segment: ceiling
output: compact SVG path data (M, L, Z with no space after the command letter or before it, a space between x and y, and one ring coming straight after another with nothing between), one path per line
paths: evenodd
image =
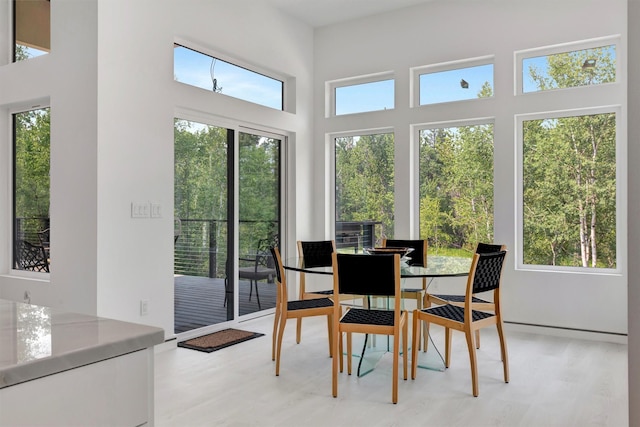
M433 0L265 0L278 9L314 27L320 27L340 22L385 12L432 1Z

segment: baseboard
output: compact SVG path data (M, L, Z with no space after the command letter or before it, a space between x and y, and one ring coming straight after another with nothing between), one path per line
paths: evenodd
M176 337L166 339L164 343L156 345L154 348L154 354L156 354L169 350L176 349L177 347L177 341Z
M557 336L561 337L597 341L607 342L628 345L628 338L626 334L612 333L576 329L572 328L566 328L550 326L511 322L504 322L506 331L533 333L543 335Z

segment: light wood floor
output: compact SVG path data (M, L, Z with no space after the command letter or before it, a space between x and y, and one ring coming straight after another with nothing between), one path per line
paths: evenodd
M375 371L361 378L340 373L338 399L331 396L331 360L329 356L325 318L304 319L302 343L295 345L295 321L288 322L284 337L280 376L276 378L271 357L271 332L273 315L241 323L240 329L265 333L264 337L257 338L210 354L181 348L158 352L155 358L155 421L157 426L488 426L607 426L620 427L628 425L627 346L623 345L538 335L508 331L507 336L510 364L510 384L504 383L496 333L489 328L482 330L482 348L478 351L479 371L479 398L472 397L468 356L463 334L454 332L451 367L444 372L419 369L417 379L400 380L398 405L391 404L391 356L385 355ZM444 348L442 328L433 326L434 341L440 348Z

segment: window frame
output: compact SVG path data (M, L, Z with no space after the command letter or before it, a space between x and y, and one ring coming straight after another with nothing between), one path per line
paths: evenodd
M627 188L626 181L627 171L626 164L627 152L622 130L622 106L618 105L599 106L520 114L515 114L516 172L516 198L515 202L516 228L515 240L517 249L515 253L515 270L527 271L584 274L621 275L627 262L624 254L626 246L626 237L624 232L625 214L627 207L626 196ZM616 134L615 148L616 154L616 268L611 268L525 264L523 260L524 256L524 190L523 163L524 159L523 150L523 125L525 121L550 119L602 114L611 113L615 114Z
M16 232L15 228L16 220L16 207L15 203L16 181L16 138L15 115L31 111L49 109L50 113L52 109L49 98L34 101L26 105L21 105L8 110L8 118L10 142L10 166L9 171L10 189L8 193L11 213L10 214L8 226L9 234L8 233L10 247L8 252L9 272L11 276L42 280L44 282L49 282L50 278L50 272L43 272L24 270L15 268L15 244ZM51 185L50 183L49 196L50 210L51 212ZM51 160L50 158L49 169L49 174L51 178ZM49 144L51 148L51 127ZM51 216L49 219L51 228ZM51 117L50 119L50 128L51 126Z
M434 105L438 105L447 103L462 102L467 102L485 99L491 99L495 97L495 55L491 54L472 58L462 59L412 67L409 69L410 73L410 108L426 107ZM473 98L461 100L444 101L436 103L424 104L420 104L420 76L424 74L430 74L468 68L484 65L493 65L493 83L492 81L493 96L489 98Z
M482 117L465 119L449 120L417 124L411 125L411 133L413 140L411 151L414 161L411 162L415 172L414 178L412 180L415 184L413 189L412 196L414 201L413 206L413 215L415 219L416 236L421 236L420 223L420 187L421 183L420 168L420 131L447 128L456 128L468 126L492 125L493 129L493 145L494 149L493 162L494 189L493 200L493 233L495 239L495 203L496 199L495 186L495 173L496 169L495 154L495 116Z
M386 72L375 73L353 77L333 80L325 82L325 118L333 117L352 116L358 114L368 114L377 112L395 110L397 102L397 95L396 90L397 80L394 71L384 71ZM336 89L339 88L359 85L364 84L386 81L393 80L393 95L394 103L393 107L382 110L373 110L336 115ZM354 135L349 135L345 133L345 136L356 136Z
M515 78L514 81L514 96L523 96L560 91L582 89L608 85L619 84L621 77L621 62L620 58L621 46L621 39L620 35L608 36L559 44L514 51ZM524 80L523 71L523 61L530 58L541 57L564 53L607 46L614 45L616 53L616 77L614 82L605 83L589 86L581 86L551 89L543 91L523 92Z
M247 61L223 53L194 42L179 38L175 38L172 44L172 56L176 46L191 50L203 55L220 60L237 67L262 76L281 82L282 84L281 98L282 102L282 109L275 108L231 95L220 93L222 95L258 106L268 108L271 110L295 113L295 78L281 74ZM203 88L179 81L175 79L175 60L172 61L172 71L174 75L171 79L176 83L204 90ZM210 89L206 92L216 93Z

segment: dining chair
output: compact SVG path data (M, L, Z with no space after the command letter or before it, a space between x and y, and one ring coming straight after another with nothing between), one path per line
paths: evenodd
M275 374L279 377L282 341L287 320L293 318L299 319L303 317L320 316L327 316L327 321L329 345L329 355L333 356L333 340L332 335L334 308L334 304L332 300L326 297L310 299L292 300L288 300L288 292L286 278L280 253L278 248L274 246L270 250L272 256L275 261L275 280L277 287L275 312L272 339L272 360L276 361Z
M500 287L506 251L501 251L490 253L478 253L474 255L467 282L464 302L463 306L447 304L414 311L413 320L412 373L412 380L416 378L419 331L419 324L421 320L433 324L437 324L445 327L445 367L449 368L450 364L452 330L457 330L465 333L469 355L472 380L472 391L474 396L478 397L478 375L476 349L474 341L475 331L492 325L496 325L499 337L505 382L509 383L508 358L500 305ZM492 291L495 311L491 312L476 310L476 304L472 302L475 293Z
M425 293L424 302L424 307L429 307L434 304L437 305L449 304L454 305L463 306L465 301L465 295L459 294L433 294ZM489 253L502 251L506 251L507 249L506 245L495 244L491 244L479 242L476 247L475 253ZM473 299L474 308L480 310L491 311L495 311L495 304L491 301L485 299L481 299L474 294ZM480 349L480 331L476 329L476 348ZM424 335L428 335L428 322L425 326ZM426 343L425 345L425 352L426 350Z
M391 247L412 248L413 250L408 256L407 264L411 266L427 267L427 261L428 243L426 239L405 240L389 239L384 238L382 242L382 247ZM403 299L410 299L415 301L417 309L422 309L427 287L427 277L422 277L422 286L418 288L409 288L404 286L401 293ZM428 332L425 326L423 339L420 344L421 347L423 340L426 344L428 337Z
M332 253L336 252L336 247L335 240L303 241L297 240L298 256L304 258L305 267L311 268L314 267L331 267L332 263ZM307 290L306 285L306 274L300 271L299 282L299 299L304 299L324 297L332 297L334 291L332 287L328 289L314 290ZM301 341L302 318L297 319L296 338L297 343ZM352 296L346 296L351 300Z
M35 245L23 239L16 240L15 249L16 267L23 270L42 272L49 272L49 261L44 247L39 245Z
M348 375L352 372L352 333L393 335L392 401L395 405L398 400L398 365L400 354L400 343L402 339L403 353L403 367L404 379L407 380L408 314L401 306L401 283L400 258L398 254L386 255L339 254L333 253L333 263L334 297L339 298L343 295L368 295L393 298L393 310L374 308L346 307L346 312L342 315L342 305L334 304L333 327L333 340L332 349L341 348L342 334L347 335ZM333 398L338 396L338 370L342 371L342 351L333 358L332 371L332 388Z

